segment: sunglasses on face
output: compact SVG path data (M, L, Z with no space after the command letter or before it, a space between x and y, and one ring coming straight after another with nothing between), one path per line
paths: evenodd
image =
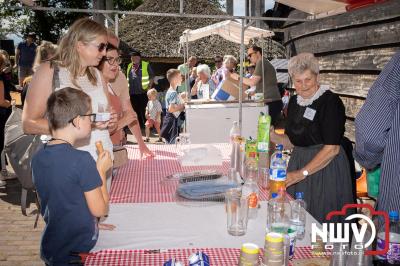
M218 60L216 61L214 62L216 63L222 63L222 60Z
M252 52L248 54L247 56L250 60L251 57L255 52Z
M102 43L98 44L92 43L87 43L93 46L97 47L99 52L102 52L107 49L108 45L108 43Z
M112 65L116 65L114 64L118 65L121 64L122 60L121 57L105 57L105 61L109 62L108 63L108 64Z

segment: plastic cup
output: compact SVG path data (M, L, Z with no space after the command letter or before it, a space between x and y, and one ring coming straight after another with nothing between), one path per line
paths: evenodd
M259 186L260 186L264 189L268 189L269 172L269 168L263 168L259 167L258 170L258 182Z
M98 109L96 115L96 119L94 119L98 122L104 122L110 120L111 117L110 110L109 106L107 104L99 103L98 105Z
M230 235L236 236L240 236L245 235L247 229L248 213L248 204L246 199L242 199L241 196L240 190L236 189L229 189L225 194L225 198L227 217L227 230Z
M178 157L184 155L184 151L190 149L190 143L191 145L190 137L190 133L180 133L178 137L177 137L175 141L178 154L177 153Z

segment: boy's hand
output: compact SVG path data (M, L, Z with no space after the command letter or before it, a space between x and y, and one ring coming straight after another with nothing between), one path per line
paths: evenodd
M104 177L105 175L105 173L112 167L113 163L111 159L110 153L108 151L104 151L100 153L97 160L96 165L99 172L104 173Z

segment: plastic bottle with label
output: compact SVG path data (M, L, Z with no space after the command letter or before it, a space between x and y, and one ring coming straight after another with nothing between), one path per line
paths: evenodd
M245 182L242 188L242 197L246 198L248 202L249 206L248 217L250 219L255 219L257 216L258 208L259 194L259 190L257 182L257 161L253 158L249 158L247 162L246 163L246 177Z
M271 157L270 170L269 181L270 193L278 193L280 188L285 188L286 176L287 163L284 157L283 156L283 145L277 145L277 150L275 151Z
M300 240L304 238L305 234L306 214L306 204L304 200L304 193L302 192L296 192L296 200L292 201L291 204L291 215L290 224L294 226L296 229L296 238Z
M389 232L389 248L388 252L384 255L378 255L377 258L380 262L384 261L385 265L400 265L400 234L399 215L399 211L390 211L389 214L390 221ZM383 223L378 232L377 243L377 250L383 250L385 246L385 227Z
M270 133L271 117L268 113L266 114L262 113L261 111L258 119L258 123L257 144L257 152L263 152L268 153L269 149Z

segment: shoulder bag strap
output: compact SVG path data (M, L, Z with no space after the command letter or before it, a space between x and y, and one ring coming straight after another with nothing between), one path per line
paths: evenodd
M59 69L59 66L56 64L58 63L52 62L51 65L54 69L53 77L52 82L52 90L54 93L55 88L61 87L60 86Z

